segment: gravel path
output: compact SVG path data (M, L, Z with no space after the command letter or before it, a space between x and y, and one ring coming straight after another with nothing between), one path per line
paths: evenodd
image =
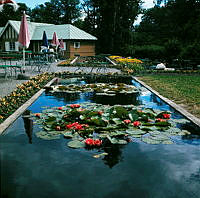
M89 72L96 73L109 73L116 72L120 73L120 70L119 70L112 68L105 68L107 69L101 68L101 69L89 67L79 67L81 68L75 67L57 67L57 64L59 63L53 63L49 66L42 66L42 68L40 72L38 71L38 67L36 67L26 66L25 75L25 76L29 77L34 76L40 73L46 72L60 72L64 71L75 72L80 72L91 73ZM17 79L14 77L10 77L10 76L6 78L4 76L4 70L0 70L0 97L3 97L10 94L16 87L16 85L20 84L27 81L28 80L21 80Z

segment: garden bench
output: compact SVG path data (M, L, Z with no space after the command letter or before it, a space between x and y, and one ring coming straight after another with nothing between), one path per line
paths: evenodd
M15 78L17 74L17 69L20 69L20 73L22 73L22 68L21 70L22 66L20 65L0 65L0 69L4 69L5 73L5 79L7 76L9 71L8 71L10 68L11 77L12 75L12 70L14 69L15 74Z

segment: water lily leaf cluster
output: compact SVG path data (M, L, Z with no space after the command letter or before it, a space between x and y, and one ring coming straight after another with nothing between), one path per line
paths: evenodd
M52 91L50 92L60 92L73 93L90 92L94 92L98 95L108 95L113 96L117 94L131 94L138 93L139 91L135 86L122 83L112 84L114 83L96 83L94 84L78 84L60 85L52 86Z
M81 104L73 104L60 107L56 107L48 109L44 109L41 113L34 114L37 123L41 125L42 131L36 133L36 136L45 140L58 139L62 137L72 140L67 143L68 148L81 148L85 147L94 148L99 148L109 144L120 144L122 145L127 144L135 139L139 139L145 143L150 144L173 144L173 136L190 134L188 131L179 129L177 126L178 123L188 122L187 120L181 119L172 119L171 112L143 108L132 105L116 105L112 106L86 102Z

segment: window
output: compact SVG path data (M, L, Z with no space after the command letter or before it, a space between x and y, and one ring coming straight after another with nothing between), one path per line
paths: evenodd
M80 42L74 42L74 48L80 48Z
M9 42L9 47L10 51L15 51L15 42Z

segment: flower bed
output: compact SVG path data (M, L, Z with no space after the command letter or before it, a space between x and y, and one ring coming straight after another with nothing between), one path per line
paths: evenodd
M50 108L45 109L42 113L37 113L32 115L36 120L37 123L42 126L42 131L36 133L36 137L46 140L60 139L62 137L72 139L66 144L71 148L96 148L100 149L109 144L126 144L136 138L148 144L173 144L173 136L181 136L189 134L191 133L186 130L177 129L177 124L183 123L187 123L188 121L184 119L173 119L173 113L159 110L146 109L141 107L137 107L133 105L113 105L115 106L97 104L86 102L88 103L66 105L66 106Z
M105 65L109 65L109 67L110 67L114 66L108 62L105 58L104 56L88 56L84 57L78 57L78 58L73 64L73 66L77 66L90 67L99 67ZM62 61L62 62L57 65L59 66L69 66L70 64L73 59L68 59L64 61Z
M46 85L54 76L54 74L44 73L42 74L41 74L31 78L29 81L25 82L20 85L18 85L16 89L9 95L2 98L0 98L0 123L1 123L8 117L13 113L25 102L31 97L38 91Z
M70 66L70 64L74 58L70 58L68 59L67 59L63 61L56 65L59 66Z
M122 64L130 63L134 63L139 64L144 63L140 60L135 58L127 57L126 58L119 56L109 56L109 58L113 60L117 63L124 63Z

